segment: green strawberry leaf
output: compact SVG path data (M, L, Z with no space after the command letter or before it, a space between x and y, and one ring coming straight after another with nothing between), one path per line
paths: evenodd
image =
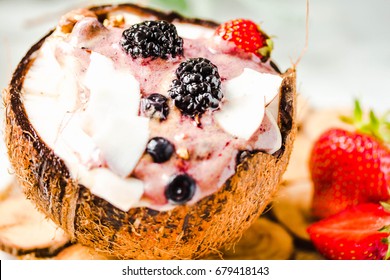
M384 238L380 241L383 242L385 244L387 244L387 250L386 254L384 258L384 260L386 260L390 259L390 235L386 238ZM380 202L385 211L390 212L390 204L385 202ZM390 225L385 225L387 226L383 226L379 231L380 232L390 233Z
M390 204L386 202L380 202L381 206L383 207L386 212L390 212Z
M382 118L381 123L383 123L383 125L381 126L379 131L382 136L383 139L385 143L390 143L390 111L386 112Z
M360 102L356 99L355 98L354 105L354 122L360 124L363 122L363 111L361 107Z
M381 141L386 144L390 144L390 111L387 112L380 118L375 114L373 110L370 110L368 116L368 120L365 119L364 113L359 101L356 99L354 102L354 109L352 117L346 116L341 116L340 119L344 122L353 125L359 131L365 134L367 134Z
M383 226L380 230L379 228L379 232L381 232L390 233L390 225L385 225L387 226Z
M344 122L345 123L349 124L354 125L354 121L353 118L352 118L348 116L341 115L340 118L340 120Z
M340 116L340 118L343 122L356 126L360 126L362 122L363 118L363 113L362 109L360 105L360 102L356 99L354 102L354 108L353 115L351 116L346 116L344 115Z
M369 113L370 119L370 123L372 127L373 130L376 131L379 129L380 125L380 121L377 117L373 111L374 110L370 110L370 115Z
M386 254L384 258L384 260L389 260L390 258L390 236L386 238L384 238L380 241L385 244L387 244L388 248Z

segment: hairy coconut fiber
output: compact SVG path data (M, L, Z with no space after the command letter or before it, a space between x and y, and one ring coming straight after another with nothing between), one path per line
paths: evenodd
M272 155L259 152L248 156L237 166L236 174L230 178L218 192L203 199L191 206L185 205L178 206L170 211L160 212L146 208L136 208L123 212L102 199L92 194L86 187L79 185L76 179L72 178L64 161L54 154L53 150L45 144L29 121L23 103L21 92L23 80L36 52L44 42L44 37L25 56L14 73L9 87L4 93L4 100L6 107L6 119L5 136L9 157L26 195L36 204L37 208L65 230L76 241L123 259L196 259L235 243L272 200L277 190L280 179L287 166L296 130L295 120L295 112L296 79L294 69L282 74L284 78L280 91L281 98L279 116L283 142L282 148ZM107 12L113 9L123 9L135 13L152 14L166 20L176 20L211 26L217 26L211 22L184 18L174 13L166 14L130 5L94 7L90 9L102 20Z

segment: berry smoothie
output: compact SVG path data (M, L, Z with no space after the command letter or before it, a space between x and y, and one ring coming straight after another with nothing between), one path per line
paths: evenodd
M195 203L204 197L213 194L234 174L241 154L259 152L274 154L281 146L281 136L277 121L281 76L268 59L239 48L234 42L227 41L213 28L187 23L157 20L151 16L145 17L123 13L112 13L103 21L87 11L80 10L61 19L57 28L45 41L26 75L23 86L26 111L33 125L40 136L68 166L73 178L97 195L125 212L134 207L147 207L161 211L171 209L177 205Z

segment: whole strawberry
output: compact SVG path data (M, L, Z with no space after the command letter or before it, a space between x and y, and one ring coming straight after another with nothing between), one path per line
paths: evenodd
M236 20L231 20L220 25L216 30L215 35L220 37L224 40L234 43L238 48L250 53L252 53L259 57L262 61L266 61L270 56L271 52L273 48L273 43L267 34L263 32L257 24L250 20L246 19L234 19Z
M348 206L366 202L373 202L386 201L390 199L390 151L387 145L389 136L387 128L388 123L382 122L371 112L369 123L363 123L362 111L358 102L356 102L354 120L346 119L352 123L359 124L360 128L354 131L348 131L341 129L331 129L322 134L314 144L310 159L309 166L314 187L314 192L312 204L312 211L314 216L322 218L338 212L344 209Z
M390 250L389 246L390 238L390 214L387 203L382 205L369 203L350 207L338 213L313 224L308 227L308 233L316 249L328 259L345 260L350 260L355 259L359 260L376 259L382 260L390 258Z

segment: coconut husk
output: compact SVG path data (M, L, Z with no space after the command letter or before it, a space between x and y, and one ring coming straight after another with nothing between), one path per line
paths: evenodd
M76 179L72 178L68 169L63 160L54 154L53 150L45 144L29 121L24 107L21 92L24 77L36 52L44 42L44 37L28 52L18 66L4 95L4 102L6 106L6 118L5 137L10 160L26 195L34 202L38 208L69 234L73 240L102 252L124 259L196 259L225 247L230 247L238 241L242 234L259 216L274 197L281 177L287 166L296 131L295 118L295 109L296 81L295 70L290 70L283 74L284 79L280 91L280 106L279 121L283 141L282 148L272 155L259 152L244 159L237 167L235 175L231 177L219 191L201 200L193 205L181 205L170 211L160 212L145 208L134 208L125 213L102 199L92 194L85 186L79 185ZM90 8L103 22L105 13L114 9L124 9L131 12L151 14L169 21L175 20L210 26L217 26L213 22L184 18L174 13L167 14L129 4Z

